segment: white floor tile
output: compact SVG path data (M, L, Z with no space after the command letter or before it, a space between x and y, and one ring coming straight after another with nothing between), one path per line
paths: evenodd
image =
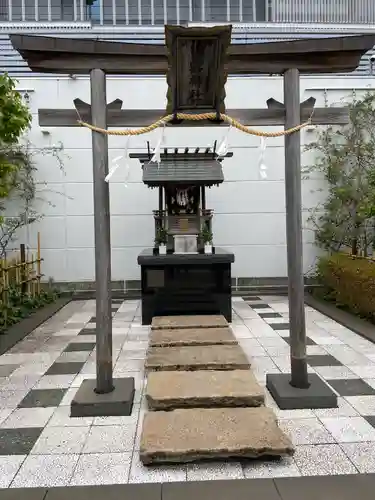
M18 408L5 420L4 420L0 426L2 428L30 428L32 427L43 428L47 423L56 409L55 407L50 407L46 408Z
M342 444L341 446L344 451L357 468L360 473L375 473L375 442L364 442L362 443L350 443Z
M187 468L185 465L167 466L159 467L161 466L149 466L145 467L140 461L139 456L139 452L135 451L133 456L129 479L129 483L143 483L166 482L186 481L187 475Z
M285 458L280 460L266 461L255 461L245 464L244 465L244 474L246 478L264 478L287 477L297 477L301 475L299 470L293 458Z
M15 409L9 408L0 408L0 424L2 424L11 414L14 410Z
M317 409L313 410L314 414L319 418L327 418L350 417L358 417L359 413L342 397L337 397L338 404L338 408Z
M370 416L375 414L375 396L351 396L345 398L351 406L355 408L360 415Z
M357 470L342 450L338 444L325 444L324 445L310 446L297 446L294 459L303 476L331 475L348 474L356 474Z
M34 389L46 389L65 388L69 388L76 377L76 374L68 375L47 375L43 376L35 386Z
M355 365L348 365L348 368L352 371L359 377L363 379L370 379L375 378L375 364L369 364L365 365L361 365L363 366Z
M294 445L313 444L334 443L336 439L331 435L317 418L310 418L306 419L295 419L291 420L283 419L279 421L279 426L285 433L289 435Z
M100 453L98 454L86 454L80 456L72 478L70 482L70 486L85 485L99 485L122 484L126 484L128 480L131 462L132 453Z
M273 324L288 324L289 322L289 318L280 317L277 317L273 318L264 318L264 321L268 324L272 325ZM276 311L272 311L264 310L264 312L274 312ZM260 310L259 312L261 312Z
M338 443L358 442L375 441L375 430L363 417L342 417L338 418L321 418L321 420L324 425L333 436Z
M26 455L16 455L12 456L0 456L0 488L8 488L18 471L22 464L26 458Z
M313 368L320 376L327 380L344 379L355 379L359 377L356 374L348 368L344 366L328 366L318 367L318 366Z
M187 481L225 480L232 479L244 479L244 474L240 463L210 462L205 463L189 464L187 466Z
M93 417L70 417L70 405L64 406L59 406L54 412L51 418L48 423L47 427L89 427L93 421ZM56 432L64 432L64 429L56 430Z
M132 452L136 433L136 425L125 425L123 426L95 426L91 427L86 443L83 449L83 453L105 453Z
M11 485L12 488L37 487L47 487L68 486L75 467L77 463L79 456L70 454L71 455L31 455L26 459Z
M325 347L328 353L333 356L342 363L347 366L354 365L363 365L370 364L369 360L363 355L357 352L349 346L343 345L326 345Z
M60 432L54 427L46 427L35 444L30 454L39 454L43 455L54 454L80 454L88 436L89 431L89 427L85 427L64 427Z

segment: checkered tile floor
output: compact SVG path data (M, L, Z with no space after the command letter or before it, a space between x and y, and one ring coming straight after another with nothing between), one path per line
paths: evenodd
M295 458L273 462L248 462L208 463L184 466L144 468L138 460L139 437L145 408L143 395L144 379L143 369L149 330L140 323L140 301L113 302L113 344L115 377L134 376L136 385L135 403L132 415L128 417L88 418L69 418L69 404L83 378L95 378L95 305L92 300L71 303L0 358L0 488L172 481L358 473L375 472L375 345L365 340L311 308L306 306L309 371L318 373L339 395L339 408L327 410L308 410L280 411L267 392L267 405L274 408L281 426L291 437L296 447ZM233 298L233 330L251 361L253 370L260 383L265 384L266 373L289 372L288 306L286 297L267 297L245 299Z

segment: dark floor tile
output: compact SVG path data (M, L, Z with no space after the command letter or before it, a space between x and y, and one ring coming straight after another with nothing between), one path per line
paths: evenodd
M0 377L7 377L11 375L20 365L0 365Z
M86 362L55 362L48 370L45 374L46 375L53 375L74 374L78 374L81 370L85 363Z
M25 455L29 454L35 443L43 430L43 428L18 428L13 429L0 429L0 455ZM0 496L1 500L4 498Z
M58 406L61 402L67 389L34 389L29 392L17 407L21 408L49 407Z
M97 343L93 342L83 342L81 343L70 343L63 352L69 352L86 351L90 351L94 349Z
M9 488L7 489L0 489L0 499L3 500L44 500L48 489L42 488Z
M83 328L78 334L79 336L90 335L95 335L96 333L96 328Z
M313 500L374 500L375 474L359 474L357 475L347 475L325 476L307 477L285 478L276 478L274 481L282 500Z
M290 328L290 327L289 323L270 323L269 326L270 326L275 330L289 330Z
M168 483L163 483L162 490L162 500L190 500L193 498L196 500L227 500L232 498L236 500L281 500L272 479L252 479L250 480L240 480L200 481Z
M90 318L89 323L96 323L97 321L97 320L96 316L94 316ZM118 309L112 309L111 312L112 318L118 311Z
M316 345L316 344L311 338L307 337L306 338L306 345ZM290 346L290 338L288 335L287 337L283 337L283 341L284 339L286 343L287 342Z
M49 489L45 500L104 500L161 500L162 496L162 488L161 484L123 484L125 485L85 486L58 488L53 488Z
M253 309L269 309L270 307L269 305L261 302L257 303L247 302L249 306Z
M316 366L342 366L342 363L334 357L330 355L326 354L328 355L310 355L307 357L307 361L309 365L313 367Z
M282 318L282 315L278 313L274 312L267 312L263 313L258 313L258 315L262 318L266 319L267 318Z
M117 304L121 305L124 301L124 299L112 299L112 305Z
M373 427L375 428L375 416L366 416L364 417L367 422Z
M368 385L364 380L360 379L337 379L333 380L325 380L340 396L348 397L349 396L354 396L375 395L375 389Z

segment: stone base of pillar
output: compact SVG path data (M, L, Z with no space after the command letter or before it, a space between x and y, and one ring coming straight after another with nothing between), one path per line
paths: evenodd
M77 392L71 403L71 417L86 417L90 416L94 417L105 416L130 416L132 411L135 391L134 377L113 379L114 390L109 393L101 394L95 393L96 383L96 379L88 379L84 380Z
M281 410L303 409L338 408L337 396L327 384L316 374L309 374L309 387L306 389L299 389L290 385L291 375L289 374L279 373L281 374L268 374L266 378L266 386Z

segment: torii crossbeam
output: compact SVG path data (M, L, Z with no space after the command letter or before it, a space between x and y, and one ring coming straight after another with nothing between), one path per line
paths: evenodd
M162 110L142 111L121 110L120 99L107 105L105 74L130 74L135 75L166 74L169 87L168 108L172 113L214 111L218 117L224 110L226 74L248 74L253 73L284 74L284 104L269 99L266 110L233 110L226 112L246 125L283 125L287 129L297 126L309 117L315 102L312 98L300 104L299 73L335 73L352 71L357 67L363 54L375 45L375 35L341 37L241 45L229 45L231 26L208 28L166 27L166 45L125 44L92 40L51 38L35 36L11 35L11 41L33 71L69 74L90 74L91 92L91 106L76 99L75 104L83 120L103 129L109 127L146 126L166 113ZM300 131L285 136L285 182L289 296L291 363L291 374L267 375L267 386L281 408L313 408L337 406L337 397L318 376L307 373L303 267L302 263L301 168ZM97 327L97 376L95 389L85 380L72 404L72 415L117 415L130 410L124 399L124 386L121 380L112 381L112 346L109 189L104 179L108 171L107 135L92 131L93 149ZM41 126L77 126L77 112L72 110L39 110L39 117ZM347 124L348 116L347 108L322 109L316 108L312 120L315 124ZM127 402L131 405L134 389L132 393L128 386ZM190 63L188 73L185 65L181 64L187 57Z

